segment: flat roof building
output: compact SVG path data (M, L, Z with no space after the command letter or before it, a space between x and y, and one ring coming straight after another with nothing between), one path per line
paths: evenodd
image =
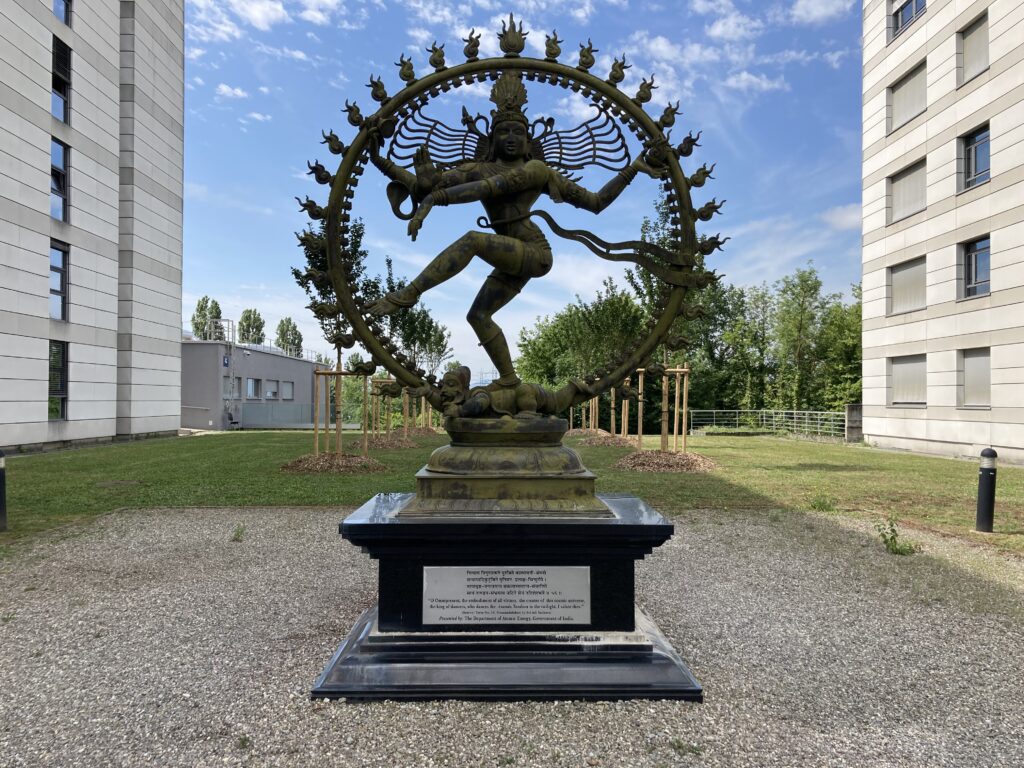
M305 358L293 356L275 348L252 345L241 345L225 341L187 339L182 342L182 386L181 425L185 428L205 430L223 430L235 428L309 428L313 425L314 370L330 367ZM325 404L325 396L321 395L321 405Z
M865 441L878 446L957 456L977 456L983 447L994 447L1002 458L1024 463L1024 88L1024 3L1019 0L869 0L863 4L863 426Z
M184 0L6 0L0 7L0 447L30 446L177 431L180 423L184 49Z

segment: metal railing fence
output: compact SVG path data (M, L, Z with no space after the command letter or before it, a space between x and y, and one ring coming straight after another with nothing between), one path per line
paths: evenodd
M756 410L690 410L689 412L689 425L691 433L709 428L762 430L772 432L819 436L840 439L846 439L846 412L812 411Z

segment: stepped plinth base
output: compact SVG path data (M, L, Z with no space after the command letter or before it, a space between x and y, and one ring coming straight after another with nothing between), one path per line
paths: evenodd
M687 666L648 617L636 609L636 630L628 633L604 632L576 634L562 633L396 633L380 631L376 607L364 612L311 691L314 698L427 700L436 699L505 700L583 699L602 700L643 698L703 701L703 691Z
M673 535L673 525L639 499L628 495L597 496L608 516L579 516L440 513L410 516L403 512L415 500L411 494L379 494L340 524L341 534L379 561L379 605L362 616L315 685L311 695L321 698L371 699L469 698L474 699L569 699L674 698L701 701L700 685L654 624L634 607L634 564Z

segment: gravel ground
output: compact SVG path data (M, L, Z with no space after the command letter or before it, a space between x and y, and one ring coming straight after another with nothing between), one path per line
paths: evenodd
M638 568L637 599L689 663L706 690L705 704L642 701L609 703L376 703L310 702L307 691L356 617L375 600L375 565L335 533L340 513L320 510L177 510L115 513L84 527L55 534L0 564L0 764L7 766L320 766L1020 766L1024 758L1024 562L956 541L917 534L925 553L901 558L887 555L868 526L834 517L784 512L691 512L677 520L677 535Z

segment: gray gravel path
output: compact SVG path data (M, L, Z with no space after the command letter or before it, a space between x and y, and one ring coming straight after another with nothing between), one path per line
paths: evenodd
M1024 564L954 540L917 535L926 552L905 559L887 555L867 526L832 517L786 513L692 512L677 521L677 536L638 568L638 601L688 661L706 690L706 704L640 701L613 703L313 703L306 694L355 617L375 599L375 566L336 534L337 512L317 510L180 510L117 513L77 530L61 532L0 564L0 766L437 766L1024 766ZM241 542L230 541L237 524L246 526Z

